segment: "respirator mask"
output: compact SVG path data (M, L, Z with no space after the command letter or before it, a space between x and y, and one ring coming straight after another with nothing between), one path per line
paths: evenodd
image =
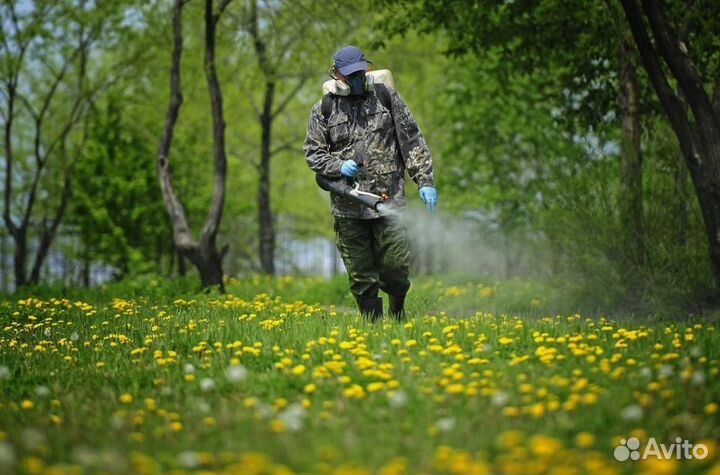
M334 72L334 68L332 66L329 71L331 76L335 81L335 94L342 96L359 96L364 94L373 90L374 86L374 76L366 74L366 71L362 70L357 71L347 76L345 80L338 79Z

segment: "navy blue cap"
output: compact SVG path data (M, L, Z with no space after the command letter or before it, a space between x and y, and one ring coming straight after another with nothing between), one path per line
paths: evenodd
M336 52L334 56L334 66L345 76L361 70L367 71L369 61L366 60L360 49L354 46L345 46Z

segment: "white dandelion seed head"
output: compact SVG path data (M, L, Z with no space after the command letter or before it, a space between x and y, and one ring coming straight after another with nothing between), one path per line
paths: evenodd
M193 469L197 468L200 464L200 459L197 453L191 450L187 450L179 453L178 456L178 461L181 466L186 469Z
M0 366L0 380L9 379L10 375L10 370L7 366L1 365Z
M404 407L407 404L408 398L407 394L402 390L392 391L387 393L389 404L392 408L397 409Z
M122 430L125 426L125 422L122 416L116 414L112 416L110 423L111 423L111 427L116 430Z
M278 415L278 419L282 421L288 430L297 432L302 429L303 421L307 411L300 403L294 403L290 405Z
M492 396L491 400L493 405L496 406L505 406L509 400L509 396L506 392L499 391Z
M705 373L701 370L697 370L693 372L691 379L691 383L694 385L699 386L704 384L706 380Z
M672 375L674 371L672 366L666 364L662 366L661 366L659 370L658 371L658 377L664 379L668 378Z
M49 395L50 393L50 389L46 386L42 385L38 385L35 389L35 394L39 397L45 397Z
M187 374L192 374L195 372L195 368L193 364L191 363L186 363L183 368L184 373Z
M634 404L635 405L630 405L623 408L620 415L623 420L630 421L638 421L642 419L644 412L641 406Z
M247 379L248 373L247 369L242 365L231 365L226 369L225 373L226 377L230 382L235 383L239 383L244 381Z
M200 387L203 392L209 392L215 389L215 381L211 378L203 378L200 382Z
M442 432L449 432L453 430L455 426L455 419L450 417L445 417L447 418L442 418L437 421L436 424L437 429Z

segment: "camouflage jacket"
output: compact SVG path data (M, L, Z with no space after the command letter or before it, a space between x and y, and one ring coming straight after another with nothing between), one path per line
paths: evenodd
M343 161L351 159L363 164L359 175L352 180L359 184L360 190L380 195L385 194L390 195L392 207L405 207L404 185L405 169L418 187L434 186L432 162L430 151L418 126L405 103L396 91L388 87L392 108L392 113L385 107L374 92L361 97L345 96L333 96L331 114L326 122L321 110L321 101L314 105L309 122L304 148L307 163L314 172L333 178L341 178L340 169ZM380 217L378 212L332 194L332 214L336 217L370 219Z

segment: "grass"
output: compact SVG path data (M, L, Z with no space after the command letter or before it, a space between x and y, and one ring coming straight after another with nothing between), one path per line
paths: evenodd
M653 322L543 313L550 294L537 285L522 283L461 283L426 279L415 282L406 323L367 324L356 315L344 280L255 278L228 283L228 296L195 294L187 281L173 284L151 279L86 291L45 289L44 293L4 299L0 308L0 473L129 473L346 474L539 474L720 473L716 442L720 437L720 335L715 324L703 321ZM678 437L706 446L710 453L704 460L616 462L612 451L627 437L669 445Z

